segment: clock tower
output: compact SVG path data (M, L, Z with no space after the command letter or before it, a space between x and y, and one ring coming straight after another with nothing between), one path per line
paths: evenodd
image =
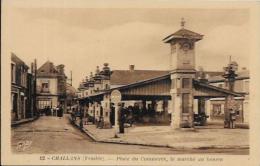
M172 117L172 121L171 126L174 128L193 128L193 99L194 101L193 92L193 80L195 77L196 70L195 69L195 43L203 38L203 35L193 32L184 28L185 22L182 17L181 24L181 29L163 39L164 43L169 43L171 48L171 79L171 92L170 90L172 100L171 101L173 106Z

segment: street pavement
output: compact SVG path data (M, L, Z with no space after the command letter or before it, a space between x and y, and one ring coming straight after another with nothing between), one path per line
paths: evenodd
M12 137L11 144L13 153L30 154L55 154L60 153L64 154L67 153L102 154L191 154L198 153L221 154L248 154L249 149L218 149L216 150L212 149L201 149L179 150L170 148L162 147L155 147L135 145L129 145L109 143L100 143L92 141L86 134L80 131L71 124L67 116L61 118L57 117L45 116L41 116L38 120L12 128Z

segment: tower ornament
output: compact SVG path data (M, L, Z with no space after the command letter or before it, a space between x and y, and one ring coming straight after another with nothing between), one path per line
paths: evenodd
M183 17L181 19L181 25L182 29L184 29L185 23L186 23Z

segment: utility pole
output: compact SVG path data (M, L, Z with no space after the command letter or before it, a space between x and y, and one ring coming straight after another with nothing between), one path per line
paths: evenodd
M72 87L72 71L70 71L70 79L66 79L71 82L69 83Z
M233 116L235 109L234 111L235 103L235 99L233 95L228 95L225 100L225 108L224 113L225 117L224 124L224 128L234 128L233 120L232 119L234 115ZM229 91L234 91L235 78L237 77L236 71L238 66L236 62L231 62L231 57L230 55L229 63L227 67L224 67L224 70L225 72L223 76L225 79L226 84Z
M71 87L72 85L72 71L70 71L70 75Z

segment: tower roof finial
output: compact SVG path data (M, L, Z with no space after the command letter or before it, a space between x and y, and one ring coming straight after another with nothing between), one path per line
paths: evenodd
M181 19L181 27L184 28L186 22L185 21L183 17Z

